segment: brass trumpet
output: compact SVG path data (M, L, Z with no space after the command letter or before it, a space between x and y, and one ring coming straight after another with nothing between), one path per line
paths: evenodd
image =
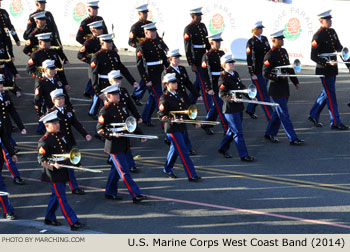
M220 122L214 121L208 121L194 120L197 118L198 112L197 107L194 105L190 105L188 109L187 110L177 111L170 111L169 113L171 117L170 120L163 120L160 118L158 119L162 122L172 122L172 119L175 119L177 113L178 114L184 114L188 116L191 120L176 121L176 123L198 124L207 125L216 125L220 124Z
M61 161L68 159L69 159L72 164L75 165L79 164L79 163L81 159L81 153L77 148L73 148L69 153L63 154L53 154L51 158L49 158L49 160L54 162ZM87 171L95 173L101 173L104 171L100 170L92 169L79 167L67 165L61 165L61 167L65 168L69 168L71 169Z

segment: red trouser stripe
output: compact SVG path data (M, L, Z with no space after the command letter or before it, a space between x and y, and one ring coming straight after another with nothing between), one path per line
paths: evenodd
M203 94L203 97L205 102L206 110L209 111L209 105L207 99L207 93L206 95L204 84L201 77L199 72L197 73L200 80L202 90Z
M213 99L218 113L221 121L224 127L226 133L227 129L227 126L221 112L221 110L218 103L217 102L215 96L213 96L212 99Z
M7 211L5 205L1 196L0 197L0 202L2 206L4 213L5 214L7 214ZM0 174L0 176L1 176L1 175Z
M15 176L15 175L11 168L9 163L8 162L7 157L6 159L6 154L3 148L2 147L2 151L5 162L8 169L14 178Z
M153 86L151 87L156 97L157 102L157 106L159 109L159 98L157 93Z
M335 126L337 126L337 124L335 116L332 102L329 92L328 87L327 89L325 78L322 78L323 84L324 82L324 87L326 91L328 98L330 106L331 112L333 116L334 127Z
M190 176L191 179L192 177L192 175L189 168L188 167L187 163L186 163L181 151L177 142L173 134L171 133L169 133L174 141L176 146L177 151L178 149L178 153L179 153L185 167L188 172L188 173Z
M115 156L113 153L112 156L117 165L117 169L119 170L120 174L122 177L122 178L128 189L134 196L136 198L137 195L133 192L130 186L127 182L124 176L124 172L122 171L119 163L115 157Z
M261 101L265 102L264 101L264 99L262 94L257 80L254 80L254 82L258 90ZM264 110L265 108L266 114L267 114L269 119L271 119L271 116L267 108L267 105L263 105Z
M72 222L67 214L65 209L61 198L59 194L55 184L53 184L56 195L58 197L60 205L64 214L66 217L70 225L72 226L75 223L72 223Z
M71 191L72 190L73 191L74 190L71 180L68 181Z

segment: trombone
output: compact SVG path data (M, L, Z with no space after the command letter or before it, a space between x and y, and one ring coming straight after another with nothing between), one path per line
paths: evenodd
M286 68L291 69L293 68L296 73L302 72L301 71L302 67L301 62L299 59L295 59L293 63L293 65L288 65L275 67L274 70L277 77L303 77L307 78L318 77L324 77L324 75L314 75L308 74L310 75L304 74L285 74L281 72L281 70Z
M39 73L43 73L44 71L43 67L42 66L38 66L36 69L37 72ZM62 68L55 68L56 71L64 71L64 70L63 66Z
M0 59L0 63L8 63L12 61L11 57L10 59Z
M72 164L75 165L79 164L79 163L81 159L81 153L77 148L73 148L69 153L63 154L53 154L51 158L48 159L53 162L63 161L67 159L69 159ZM79 167L67 165L59 165L64 168L68 168L72 169L79 170L87 171L95 173L100 173L104 172L102 170L98 170L86 168Z
M328 58L326 59L330 60L330 57L340 55L343 60L346 61L350 58L349 49L346 47L344 47L341 52L327 53L323 53L319 55L319 56L323 58ZM335 61L335 63L340 64L350 64L350 62L347 62ZM327 61L327 63L330 63L330 61Z
M135 118L131 116L129 116L125 121L124 123L113 123L109 124L109 131L112 132L112 136L115 137L120 137L137 138L156 139L158 139L158 136L147 135L135 134L129 134L132 133L136 130L137 124L137 122ZM120 133L124 131L130 132L129 133L123 134Z
M230 95L232 98L232 100L234 100L237 102L243 102L256 104L263 105L273 106L275 107L280 105L278 103L268 102L256 101L252 100L242 99L236 98L236 94L239 93L241 93L248 94L249 98L253 99L256 97L257 93L257 88L252 84L250 85L249 85L247 89L239 90L230 90Z
M175 121L176 115L177 114L184 114L188 116L191 120L176 121L176 123L198 124L207 125L216 125L220 124L220 122L214 121L208 121L194 120L196 119L198 114L198 110L196 106L191 104L187 110L177 111L170 111L169 113L170 115L168 120L162 120L158 114L158 117L161 122L173 122L174 119Z

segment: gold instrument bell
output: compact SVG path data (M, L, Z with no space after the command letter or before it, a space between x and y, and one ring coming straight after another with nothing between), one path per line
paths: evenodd
M81 159L81 154L79 150L80 149L74 148L68 153L64 154L52 154L53 160L53 161L57 162L60 157L64 159L69 159L72 164L74 165L79 164L79 163Z
M191 120L176 121L176 123L198 124L207 125L216 125L220 124L220 122L212 121L206 121L194 120L196 119L198 114L198 110L196 106L191 104L187 110L177 111L171 111L169 112L170 116L171 121L172 120L176 119L176 114L184 114L188 116ZM163 122L169 122L169 120L161 120L161 118L158 118Z
M5 91L14 90L14 86L5 86L4 88L3 86L3 91Z

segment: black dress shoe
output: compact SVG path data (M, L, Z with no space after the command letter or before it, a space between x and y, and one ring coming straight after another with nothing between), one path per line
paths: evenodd
M308 117L309 121L311 121L314 125L316 127L323 127L322 123L318 122L318 120L315 120L317 119L311 117L311 116Z
M113 200L121 200L124 199L120 196L115 195L115 196L104 194L106 195L104 195L106 199Z
M84 227L86 225L82 223L80 223L79 221L77 222L72 225L71 224L71 229L72 231L76 231Z
M300 139L296 139L292 141L291 140L290 145L294 145L299 146L303 144L304 142L304 140Z
M174 179L178 177L173 173L169 174L163 171L162 173L166 176L170 178L173 178Z
M15 155L16 154L17 154L22 150L15 148L14 148Z
M264 137L267 141L268 140L273 143L279 143L279 140L276 138L272 136L268 135L264 135Z
M189 155L193 156L198 154L197 153L195 150L194 150L189 150Z
M194 176L196 177L189 178L188 181L191 182L197 182L202 179L201 178L200 176Z
M134 167L130 167L129 169L131 173L136 173L138 171L136 166L132 166Z
M45 219L44 221L45 225L60 226L62 225L62 223L56 220L51 220Z
M247 114L253 119L258 119L258 116L254 113L246 111Z
M146 199L147 199L147 197L143 195L139 194L141 195L139 195L134 198L133 199L133 203L138 203Z
M331 128L331 129L340 130L348 130L349 128L349 127L341 123L341 124L336 126L332 125Z
M140 99L138 99L134 96L133 95L131 96L134 101L134 103L138 106L142 106L143 105Z
M106 162L108 165L112 165L114 163L109 159L111 158L107 158Z
M13 211L12 213L10 213L4 214L4 218L8 220L16 220L17 218L17 217Z
M205 131L207 135L213 135L214 134L214 130L210 127L202 125L201 128Z
M217 151L224 156L226 158L232 158L232 156L227 152L220 149Z
M155 125L151 122L144 122L142 123L148 127L154 127Z
M168 145L169 147L171 143L168 138L164 138L164 143Z
M79 188L72 190L72 194L80 195L84 195L85 193L85 191L83 189Z
M252 162L256 159L254 157L247 155L248 156L241 157L241 161L246 162Z
M19 177L15 177L13 181L14 181L14 184L20 185L24 185L24 180L23 179Z
M350 101L347 105L350 107Z

